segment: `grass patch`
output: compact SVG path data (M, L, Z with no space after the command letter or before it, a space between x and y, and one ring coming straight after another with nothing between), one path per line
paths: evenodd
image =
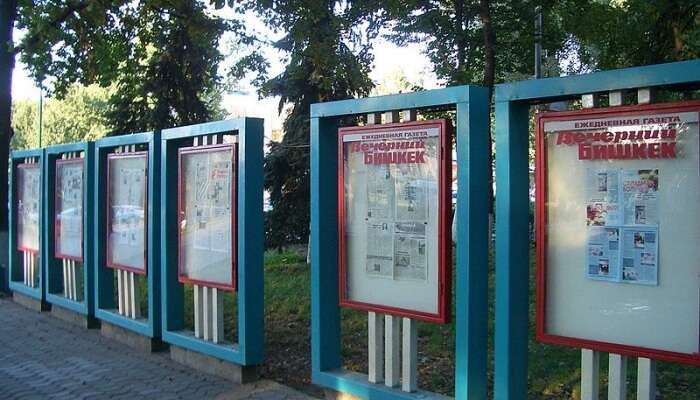
M272 251L264 253L265 273L266 359L261 368L262 376L296 388L312 395L321 396L322 390L310 384L310 342L310 268L306 263L305 249L280 253ZM540 344L534 340L534 268L531 265L528 399L580 399L580 349ZM418 388L450 396L454 396L454 346L455 340L454 323L443 325L419 323ZM367 313L342 308L341 315L342 349L343 364L346 369L366 373L367 363ZM657 387L663 399L686 400L697 400L700 392L700 368L659 361L657 371ZM493 389L493 375L494 291L495 287L493 257L489 259L489 373L489 394ZM228 294L225 298L225 333L227 340L235 341L236 294ZM636 360L628 362L628 399L636 399ZM607 356L603 356L601 366L601 392L603 397L607 390ZM192 291L189 287L185 293L186 317L192 314ZM191 315L188 321L191 330Z

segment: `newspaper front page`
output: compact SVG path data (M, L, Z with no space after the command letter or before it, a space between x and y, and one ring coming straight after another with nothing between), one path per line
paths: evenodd
M23 249L37 251L39 250L39 222L40 210L41 188L41 180L40 169L37 164L24 164L17 169L18 174L19 196L17 207L18 246Z
M435 212L430 211L429 196L437 193L438 179L437 162L440 148L438 130L420 130L378 135L349 135L344 138L347 163L346 172L365 179L357 180L365 185L366 201L364 220L366 236L365 273L368 277L396 280L427 281L429 265L427 227L430 218L436 218ZM346 226L346 232L363 232L356 226ZM356 211L347 209L348 216Z
M184 189L180 213L185 214L181 226L181 274L191 280L211 283L228 287L233 286L232 261L232 216L233 210L232 187L234 180L232 148L219 148L206 151L193 151L182 154L182 174L180 183Z
M146 179L147 155L114 157L109 159L110 167L110 230L108 239L111 250L108 255L110 264L117 267L125 267L140 270L145 270L145 255L146 247L145 238L146 185Z
M56 244L59 254L74 257L82 257L82 234L83 182L83 162L81 158L80 162L59 163L56 166L58 199L56 206L57 218L57 222L59 226L59 236Z

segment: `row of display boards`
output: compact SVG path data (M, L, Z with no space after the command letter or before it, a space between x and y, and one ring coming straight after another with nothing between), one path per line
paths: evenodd
M483 88L465 86L414 93L314 104L311 109L312 381L329 389L371 399L442 398L417 388L417 321L455 325L455 398L481 399L487 396L489 209L489 92ZM10 289L35 299L172 345L248 367L263 362L263 120L243 118L12 153L11 172ZM535 131L537 339L544 342L700 366L700 229L697 206L700 202L700 101L538 113ZM675 83L658 77L669 71L700 66L700 60L625 71L611 71L581 78L544 80L563 89L553 92L538 83L499 87L496 92L497 206L496 335L496 399L520 399L526 397L528 245L526 204L528 185L528 108L531 102L610 90L628 90L641 84L662 86L699 82L700 77L683 73ZM344 371L341 353L340 306L368 312L367 375ZM457 241L451 240L453 142L458 163ZM227 297L235 297L237 338L225 334L223 318ZM192 285L193 331L186 328L185 286ZM454 111L455 120L421 118L424 111Z
M263 246L263 120L255 118L241 118L151 132L108 137L97 141L52 146L42 149L14 151L11 158L10 229L10 267L8 273L9 288L18 295L37 300L42 308L80 316L87 327L101 325L104 333L119 329L147 338L148 347L154 350L167 343L244 366L259 364L262 360L263 314L262 268ZM224 298L233 298L238 304L236 337L224 334ZM194 329L186 329L189 318L194 319ZM186 295L185 286L192 286L193 296ZM186 296L193 305L185 306Z

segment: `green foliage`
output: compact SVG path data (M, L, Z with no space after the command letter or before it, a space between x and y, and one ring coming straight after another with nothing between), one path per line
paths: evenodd
M289 103L290 108L283 125L285 135L282 143L271 143L265 162L265 188L270 192L270 201L273 208L267 215L266 238L268 246L281 246L285 244L306 241L309 233L309 111L311 103L335 100L367 95L373 86L369 75L372 59L370 40L377 35L380 23L377 5L370 1L345 2L328 0L322 1L315 0L283 1L268 0L243 2L242 8L256 11L271 29L285 32L285 36L273 45L288 56L286 68L280 75L264 81L260 89L260 96L280 96L279 112ZM257 68L258 72L264 75L264 70Z
M17 27L28 31L18 46L23 61L36 81L44 84L52 95L63 97L75 82L85 84L116 85L116 89L109 101L111 109L107 116L111 130L121 133L195 123L221 117L220 100L221 81L217 69L223 57L218 49L219 38L228 29L234 29L235 23L217 19L207 13L202 2L195 0L88 1L84 0L19 0Z
M63 99L45 99L43 106L42 146L89 140L95 140L106 135L108 131L107 122L108 100L110 96L110 90L94 85L88 86L74 85L67 89ZM15 133L12 140L12 149L39 148L38 125L38 101L22 100L13 103L12 124Z
M221 108L221 79L218 73L218 65L224 59L218 48L218 41L227 28L227 24L206 14L201 3L194 0L185 0L173 2L152 2L126 18L132 30L128 40L133 41L132 56L118 66L117 90L110 100L112 109L108 115L111 127L117 132L131 132L198 123L223 118L224 112Z
M532 74L534 54L534 10L537 5L542 6L545 17L545 30L547 34L544 39L543 48L553 54L560 48L563 41L563 35L557 24L558 19L553 15L552 7L557 1L545 0L529 0L516 2L503 0L481 2L477 0L412 0L408 2L402 1L389 2L388 11L393 23L387 37L398 45L409 43L423 43L426 47L426 54L433 65L436 75L449 85L466 84L483 84L486 75L485 54L484 25L480 14L482 3L488 3L495 36L495 81L499 82L516 77L523 79Z
M568 68L574 72L598 69L612 69L691 59L700 57L700 3L696 1L670 0L653 0L599 1L593 2L568 0L559 3L554 9L562 23L562 27L568 34L568 52L562 55L571 58L571 53L577 54L581 66L573 65Z

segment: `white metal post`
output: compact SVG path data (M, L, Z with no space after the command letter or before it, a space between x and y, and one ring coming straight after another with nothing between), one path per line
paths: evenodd
M597 400L599 397L599 381L600 353L596 351L588 349L582 349L581 354L581 400Z
M637 383L637 400L656 400L656 361L646 358L638 358Z
M213 317L212 341L215 343L219 343L224 341L223 308L223 291L220 291L216 288L212 288L212 299Z
M124 287L125 285L122 278L122 270L118 269L116 271L117 275L118 293L118 311L120 315L125 315L124 298Z
M132 314L132 292L131 285L132 283L129 278L127 271L122 271L122 278L125 284L124 285L125 289L124 293L125 315L130 318Z
M617 354L609 354L608 388L608 400L625 400L627 391L626 377L627 375L627 357Z
M140 301L139 290L137 284L138 282L134 273L128 270L127 273L130 289L130 302L131 300L130 311L131 311L130 315L132 319L137 319L141 317L140 310Z
M386 341L385 346L385 385L389 387L395 387L399 385L400 371L400 327L401 318L387 315L385 317L385 337Z
M195 337L200 338L203 336L203 323L202 319L203 315L202 290L204 288L196 284L193 287L194 314L194 323Z
M409 318L403 318L403 331L402 366L402 390L406 392L414 392L417 388L417 322Z
M373 312L368 312L368 381L372 383L381 383L384 378L384 316L385 315Z
M203 287L203 325L204 329L203 340L211 340L213 335L212 334L212 325L213 327L212 318L212 301L211 288Z

